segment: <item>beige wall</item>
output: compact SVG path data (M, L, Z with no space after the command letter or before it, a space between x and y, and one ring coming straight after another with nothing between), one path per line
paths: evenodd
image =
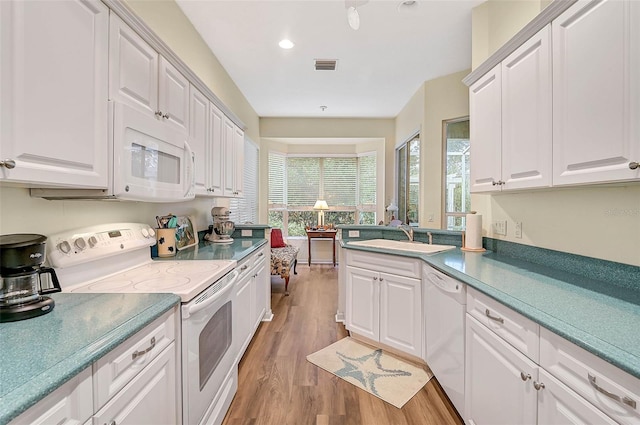
M483 215L483 232L485 236L629 264L640 266L640 183L630 183L618 185L588 186L572 188L554 188L541 191L531 191L493 195L472 195L472 208ZM513 1L491 0L473 9L473 68L477 66L516 33L544 7L548 5L549 1ZM491 223L495 220L507 220L507 236L493 235ZM514 238L515 221L521 222L523 227L523 239Z
M469 115L468 96L468 89L461 81L470 71L466 70L425 82L421 88L415 93L396 118L396 135L397 145L402 144L419 131L421 144L419 219L420 227L437 228L442 228L443 182L443 121ZM388 162L395 163L395 152L391 152L387 158ZM394 176L394 170L392 170L388 176ZM386 193L395 193L393 190ZM392 177L387 179L394 181Z
M259 143L259 120L256 113L217 59L175 2L171 0L152 1L146 0L125 0L131 9L163 40L216 95L228 108L244 122L247 127L246 134L254 143Z

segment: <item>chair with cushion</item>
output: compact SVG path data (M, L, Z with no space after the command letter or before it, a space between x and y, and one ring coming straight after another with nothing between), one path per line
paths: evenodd
M297 262L297 257L299 249L286 243L283 238L281 229L271 229L271 275L274 276L279 275L285 282L285 295L289 295L288 288L291 268L293 269L293 273L297 274L296 270Z

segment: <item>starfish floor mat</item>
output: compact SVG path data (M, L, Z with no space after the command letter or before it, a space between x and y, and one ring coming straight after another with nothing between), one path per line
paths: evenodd
M399 359L383 351L364 344L350 337L346 337L321 350L307 356L307 360L319 367L372 394L396 407L400 408L418 392L429 380L433 375L428 371L405 361Z

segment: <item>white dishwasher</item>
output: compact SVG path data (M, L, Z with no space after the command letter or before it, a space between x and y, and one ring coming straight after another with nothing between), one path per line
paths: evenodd
M460 414L464 413L465 400L464 396L465 342L465 323L466 285L459 281L427 265L423 265L423 274L424 288L426 361L440 384Z

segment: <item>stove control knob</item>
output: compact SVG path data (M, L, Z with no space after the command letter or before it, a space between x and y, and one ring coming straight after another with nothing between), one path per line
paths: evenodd
M86 247L87 245L85 240L83 239L85 238L79 238L74 241L75 248L76 247L79 251L83 251Z
M67 254L71 251L71 246L67 240L60 242L57 246L57 247L62 253Z
M149 238L149 236L150 236L147 228L142 228L141 233L144 238Z
M95 236L91 236L88 240L88 241L90 248L94 248L97 244L98 242L97 238Z
M150 228L148 228L149 237L153 238L154 236L155 238L155 233L154 229Z

